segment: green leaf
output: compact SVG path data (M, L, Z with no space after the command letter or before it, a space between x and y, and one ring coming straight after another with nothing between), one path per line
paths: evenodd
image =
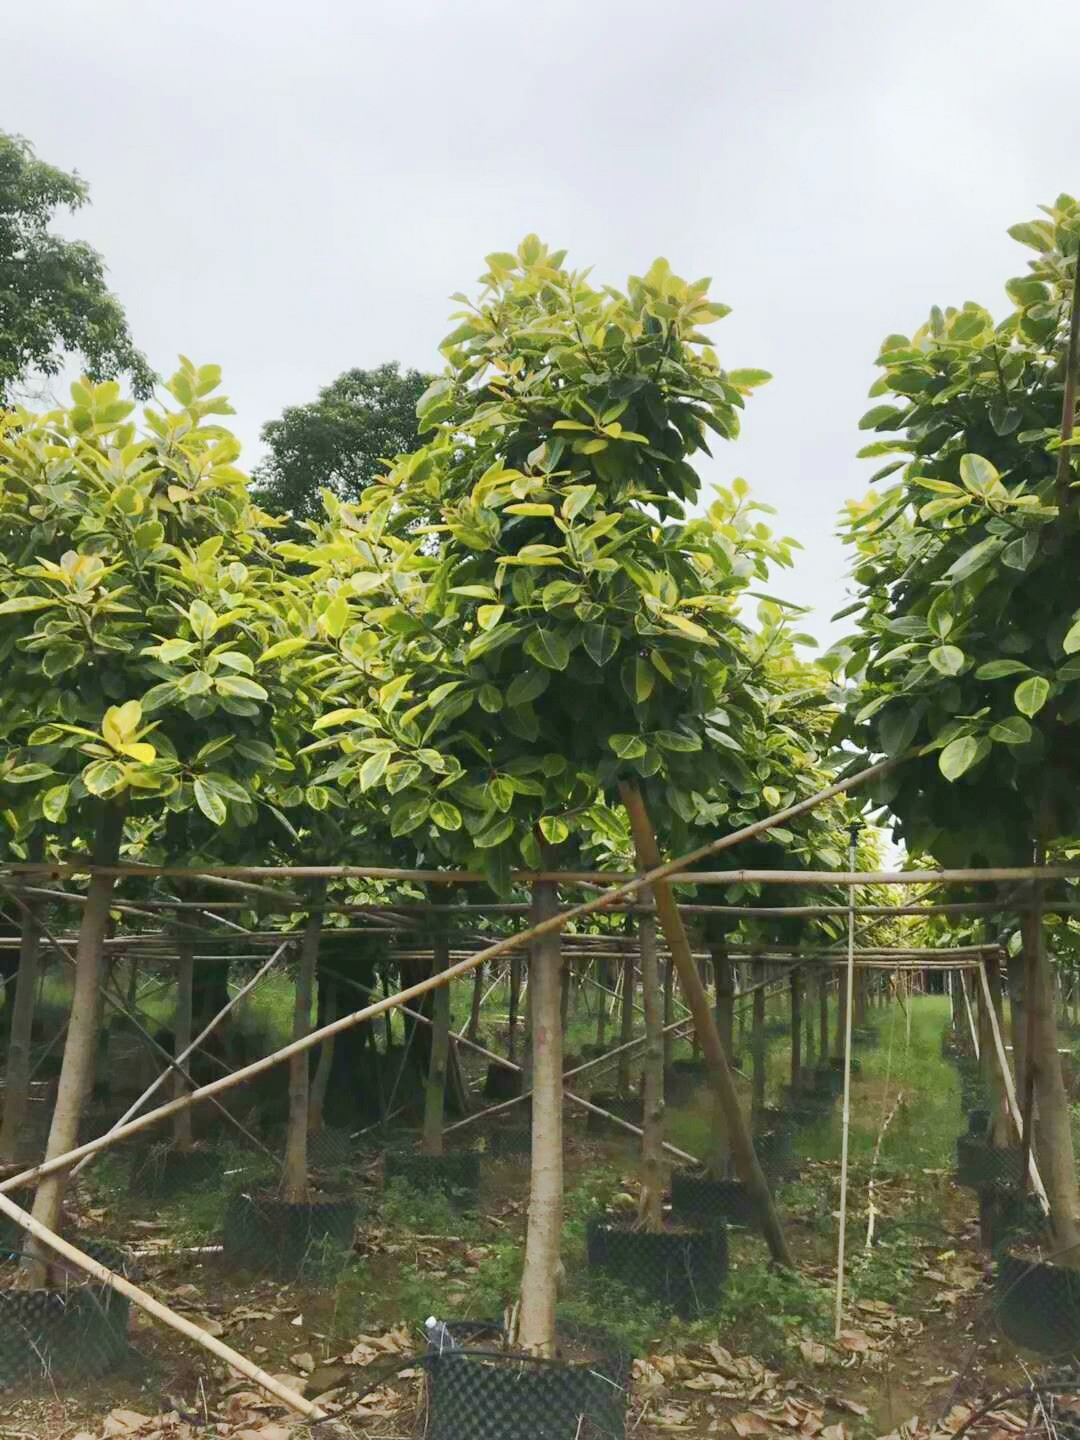
M360 768L358 775L359 784L362 791L366 791L381 780L389 765L393 752L387 749L378 751L367 758Z
M1014 692L1014 703L1017 710L1030 717L1038 713L1045 704L1050 692L1049 682L1043 676L1035 675L1019 683Z
M940 751L938 764L941 772L947 780L954 781L964 774L977 760L979 747L976 738L972 735L963 735L953 740Z
M963 668L966 662L966 657L959 647L952 645L943 645L931 649L928 656L930 664L941 674L951 676L958 674Z
M477 695L481 708L491 714L497 713L503 708L503 696L501 691L495 686L491 684L485 684L480 687Z
M61 642L51 646L44 654L42 662L42 670L47 677L52 678L77 665L84 659L84 652L81 646L71 643Z
M460 810L453 804L445 800L437 800L431 805L430 812L431 819L438 828L449 831L455 831L460 829L462 824L462 816Z
M929 609L927 618L929 627L933 634L943 640L947 637L954 625L955 619L952 607L952 595L948 592L943 592L936 596Z
M985 498L994 491L1003 492L999 471L991 462L979 454L967 453L961 457L959 469L960 477L966 489L977 496Z
M63 819L70 793L70 786L67 782L52 787L44 793L41 802L41 806L43 817L53 823L57 823Z
M504 815L497 818L490 827L474 837L473 844L480 849L492 848L501 844L512 835L515 824L513 817L509 815Z
M199 809L213 824L221 826L227 818L227 809L215 783L206 777L199 776L194 779L194 796Z
M583 626L582 639L585 650L596 665L603 666L613 658L619 647L619 632L612 626L605 623L590 623Z
M998 537L992 535L972 546L945 572L945 579L963 580L990 562L1002 547L1002 542Z
M214 681L214 687L218 693L225 695L263 701L268 698L268 693L262 685L245 675L234 675L217 676Z
M1062 642L1062 646L1065 654L1070 655L1080 651L1080 619L1076 619L1067 632Z
M703 743L698 735L690 735L668 730L662 730L657 732L651 737L660 748L669 751L685 753L700 751Z
M410 833L421 825L429 814L429 801L425 795L412 795L403 797L391 811L391 835L397 837Z
M43 779L53 774L52 767L42 762L28 762L14 767L6 772L3 778L8 782L17 784L30 783Z
M309 642L305 637L292 637L278 641L262 652L259 658L260 664L273 660L289 657L308 646Z
M882 714L878 724L878 732L884 753L891 758L901 755L909 748L918 730L921 718L921 711L914 707L902 707L898 704L892 706Z
M647 701L653 692L656 680L656 673L652 666L643 658L637 657L635 661L634 676L634 685L635 697L638 703L643 703Z
M506 694L506 704L512 708L516 708L528 704L546 691L550 683L550 672L543 669L527 671L518 675L511 682Z
M87 790L91 795L104 796L110 793L122 782L124 775L124 767L116 760L99 760L86 767L82 772L81 778Z
M769 382L773 378L771 373L764 370L749 368L726 372L725 378L733 385L740 389L756 387Z
M1000 678L1012 675L1030 672L1030 667L1022 662L1003 658L990 661L979 666L975 672L975 678L984 680Z
M570 829L566 821L561 816L544 815L539 818L538 825L543 837L551 844L561 844L569 837Z
M566 669L570 658L570 646L565 636L559 630L538 628L531 631L524 644L525 653L549 669L561 671Z
M16 613L33 611L51 607L61 603L53 598L28 595L20 595L0 602L0 614Z
M637 735L620 733L609 736L608 741L609 747L622 759L634 759L645 755L647 747L644 741Z
M498 624L505 612L506 608L505 604L486 604L480 606L477 611L477 621L482 631L488 631Z
M218 627L218 617L208 604L200 599L196 599L191 604L188 610L187 617L192 630L197 637L205 641L212 638Z
M873 407L862 416L858 423L860 429L864 430L875 429L888 422L898 420L905 412L900 407L889 404L882 404ZM890 428L898 428L894 426Z
M1012 715L993 725L989 732L989 738L994 742L1012 745L1019 745L1027 743L1031 739L1033 732L1030 723L1021 715Z

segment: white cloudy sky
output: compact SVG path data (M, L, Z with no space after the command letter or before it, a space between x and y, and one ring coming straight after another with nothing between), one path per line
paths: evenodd
M907 0L892 6L852 0L558 0L306 0L188 0L181 6L145 0L46 0L6 10L3 128L25 134L48 161L80 171L92 185L93 203L76 228L103 251L138 342L160 370L179 352L222 363L250 459L263 421L349 368L393 359L432 369L454 290L471 288L485 254L535 230L615 282L662 252L683 275L713 274L715 295L735 308L715 333L724 364L769 368L776 379L752 401L741 442L717 455L714 479L744 474L806 547L797 571L773 588L816 608L812 627L824 636L844 594L844 555L833 534L837 506L866 487L857 426L881 336L918 326L931 304L977 298L1000 307L1002 283L1022 262L1005 228L1080 183L1080 112L1075 105L1080 6L1064 0Z

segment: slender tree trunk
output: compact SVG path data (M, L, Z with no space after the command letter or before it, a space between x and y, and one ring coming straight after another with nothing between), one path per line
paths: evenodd
M991 1095L993 1096L991 1142L996 1148L1003 1148L1009 1145L1012 1132L1012 1124L1007 1102L1005 1088L997 1061L997 1053L991 1032L990 1045L994 1052L994 1060ZM1005 1034L1003 1013L1000 963L997 954L986 955L984 961L994 1014L1000 1035Z
M845 983L841 982L838 987L837 1022L835 1036L835 1045L832 1052L833 1056L839 1059L843 1058L846 1045L847 1013L847 988Z
M805 1041L804 1047L805 1067L809 1068L814 1066L816 1058L815 1040L816 1036L814 1009L811 997L809 984L806 982L804 991L806 1003L803 1007L804 1015ZM801 1083L801 1076L793 1078L793 1084Z
M28 896L24 901L28 909L22 913L20 955L12 1011L6 1071L2 1129L0 1133L0 1161L15 1161L18 1130L25 1116L29 1089L32 1035L41 941L41 934L35 919L36 903Z
M389 1063L393 1045L393 1029L392 1025L393 1011L389 1009L383 1013L384 1040L387 1059ZM391 986L388 972L384 969L381 976L384 997L391 995Z
M1027 1023L1025 1005L1026 963L1025 947L1015 955L1009 954L1007 962L1007 979L1010 1008L1010 1027L1015 1089L1022 1108L1024 1102L1025 1078L1027 1073L1026 1056ZM953 1003L958 1032L963 1033L959 1023L961 1006L958 1000Z
M633 1012L635 984L635 971L633 955L627 952L622 961L622 983L621 1008L620 1045L627 1045L633 1038L634 1017ZM631 1060L630 1051L624 1049L619 1057L617 1077L617 1087L620 1094L625 1096L629 1092L631 1084Z
M178 1059L190 1045L193 1037L192 1020L192 999L194 968L194 950L189 940L178 940L176 961L177 993L174 1026L174 1057ZM182 1152L190 1151L193 1143L192 1108L188 1106L174 1117L174 1147ZM183 1098L191 1089L180 1074L173 1071L173 1099Z
M425 1091L425 1105L421 1147L424 1154L435 1156L443 1154L443 1126L449 1050L450 1004L450 985L442 985L433 992L432 1039L429 1068ZM433 938L434 971L449 968L449 949L446 936L440 932Z
M1080 1199L1072 1141L1069 1105L1062 1076L1053 1003L1053 981L1046 953L1041 910L1037 904L1025 918L1025 941L1029 951L1031 991L1027 997L1033 1046L1028 1062L1033 1066L1039 1113L1038 1130L1040 1167L1050 1203L1057 1262L1071 1268L1080 1268Z
M332 1035L321 1043L315 1075L311 1083L308 1126L309 1134L317 1134L323 1130L325 1104L333 1063L335 1040ZM319 981L320 989L325 987L322 1000L320 1024L328 1024L337 1018L337 983L328 977ZM366 1024L365 1029L372 1052L371 1061L377 1078L379 1070L379 1058L373 1030Z
M710 1007L708 996L695 966L679 911L669 884L662 883L654 887L658 916L679 974L681 985L703 1048L711 1086L722 1109L739 1178L746 1184L749 1196L759 1216L761 1228L775 1262L791 1269L793 1264L767 1182L759 1164ZM659 849L643 797L635 782L622 782L620 792L629 817L639 865L650 870L660 863Z
M664 1110L663 1027L657 949L655 915L641 914L639 921L639 938L642 994L646 1039L643 1076L643 1109L642 1172L639 1219L644 1230L656 1232L662 1228L662 1151Z
M822 964L818 978L819 1056L820 1063L825 1064L830 1054L828 980L828 968Z
M605 989L597 989L598 1003L596 1034L596 1045L601 1051L605 1047L606 1041L607 1007L608 998ZM599 958L595 961L597 974L596 978L600 986L605 986L609 977L608 970L608 961Z
M710 947L715 979L715 991L717 1024L720 1040L730 1064L734 1063L734 1012L735 974L725 940L717 940Z
M307 1152L310 1087L309 1054L305 1051L293 1056L289 1063L289 1105L283 1190L286 1203L301 1204L308 1199L308 1169ZM312 1028L311 1013L323 918L322 908L312 908L305 924L294 996L293 1040L303 1038ZM318 907L326 891L325 880L312 885L311 898L313 906Z
M803 979L802 972L797 968L792 970L790 977L790 1006L791 1040L790 1073L792 1086L799 1084L802 1067L802 1007Z
M96 1059L100 1004L99 999L105 941L114 882L111 876L94 875L90 880L76 947L76 975L60 1077L45 1158L50 1160L75 1148L83 1109L92 1089ZM32 1212L33 1218L51 1230L58 1230L69 1171L63 1170L44 1178L37 1187ZM96 865L114 865L118 856L123 827L123 812L108 804L101 813L93 856ZM27 1264L31 1286L42 1287L47 1281L48 1252L34 1240L27 1247Z
M516 1046L521 978L521 957L519 951L514 951L511 956L509 974L508 1025L508 1058L513 1062L516 1057Z
M133 1011L136 1007L138 995L139 963L137 957L130 957L128 961L127 990L126 1000L128 1009Z
M568 1024L570 995L571 973L569 965L563 967L561 974L560 1009L560 1023L564 1038L564 1048Z
M555 1345L555 1311L558 1287L563 1203L562 1111L562 1037L560 1023L560 992L561 944L558 931L542 936L532 946L530 991L533 1027L532 1149L529 1208L521 1297L519 1343L529 1353L552 1357ZM538 882L533 886L530 924L535 925L557 914L558 890L552 882Z
M675 1038L674 1033L669 1029L674 1019L674 965L669 955L664 964L663 987L663 1021L664 1025L663 1044L664 1072L665 1076L671 1071Z
M766 1053L765 1020L766 997L764 989L756 988L753 997L752 1064L752 1112L756 1114L764 1105L766 1086ZM760 974L754 978L760 983Z
M485 968L481 963L474 972L470 1013L466 1034L466 1038L475 1043L478 1039L484 988Z

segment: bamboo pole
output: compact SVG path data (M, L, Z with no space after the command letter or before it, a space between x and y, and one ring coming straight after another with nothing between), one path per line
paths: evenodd
M998 1065L1000 1070L1009 1111L1018 1136L1023 1141L1024 1125L1018 1103L1013 1079L1000 1029L996 1008L993 1004L985 971L981 968L980 973ZM1045 1215L1050 1213L1049 1200L1033 1153L1029 1151L1027 1156L1028 1170L1034 1192Z
M852 1020L854 977L854 936L855 918L853 910L849 910L848 923L848 964L845 979L845 1005L843 1047L844 1074L842 1112L842 1141L837 1276L835 1314L835 1337L838 1341L842 1331L844 1289L850 1114ZM851 825L849 844L849 868L854 872L857 837L861 825L857 821ZM854 884L849 891L849 899L854 906Z
M967 1020L976 1060L980 1059L980 1046L968 989L963 973L960 977L960 984L963 995Z
M525 945L542 934L559 932L572 920L603 910L620 900L676 876L696 861L734 846L891 770L897 762L887 760L839 781L803 801L728 834L679 858L654 866L616 888L603 891L566 912L557 913L523 931L507 936L446 970L324 1026L233 1073L159 1107L97 1139L0 1183L0 1193L70 1166L73 1162L114 1144L173 1115L180 1106L201 1101L252 1078L329 1038L471 971L477 965ZM716 1035L706 1003L704 1020ZM769 1191L762 1177L766 1198Z
M60 1237L4 1195L0 1193L0 1212L71 1264L128 1299L142 1310L235 1369L294 1412L314 1421L329 1419L328 1413L218 1339L166 1306L146 1292Z

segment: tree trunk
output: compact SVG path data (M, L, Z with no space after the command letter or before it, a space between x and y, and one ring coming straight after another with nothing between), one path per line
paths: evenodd
M562 1037L560 1023L560 995L561 941L557 931L541 936L532 946L530 991L533 1031L532 1147L529 1208L521 1297L519 1344L529 1353L551 1357L555 1349L555 1311L558 1288L563 1202L562 1111ZM538 882L533 886L530 925L536 925L558 913L558 889L552 882Z
M790 1007L791 1041L790 1073L792 1086L798 1085L802 1068L802 1002L803 980L801 971L796 968L792 970L790 977Z
M608 997L604 988L597 990L598 998L598 1005L596 1035L596 1045L601 1051L605 1047L606 1041L607 1007ZM608 961L599 958L595 961L597 973L597 981L600 986L605 986L608 978Z
M635 974L633 954L627 953L622 960L622 983L621 1008L620 1044L626 1046L633 1039ZM631 1056L629 1050L624 1049L619 1057L617 1076L617 1088L620 1095L627 1095L631 1086Z
M317 1134L323 1130L325 1102L333 1066L335 1039L332 1035L321 1043L315 1075L311 1083L308 1126L309 1134ZM324 990L319 1021L321 1025L330 1024L337 1016L337 984L333 979L319 979L319 986ZM365 1029L373 1054L373 1067L377 1077L380 1069L373 1029L366 1025Z
M17 1133L25 1115L29 1088L32 1034L41 942L41 934L35 919L36 903L28 897L23 901L27 908L22 914L22 924L19 963L16 979L12 1012L6 1070L2 1129L0 1133L0 1161L15 1161Z
M429 1067L425 1090L425 1101L421 1148L424 1154L438 1156L443 1153L443 1126L449 1050L450 1004L450 985L443 984L433 992L432 1037ZM449 965L449 948L445 934L437 934L433 940L434 971L445 970Z
M765 1020L766 999L761 972L763 967L757 967L758 972L755 976L756 988L753 995L752 1064L752 1113L756 1114L764 1105L766 1086L766 1053Z
M805 1034L804 1055L806 1068L814 1067L816 1056L816 1050L815 1046L816 1034L814 1008L811 999L809 983L805 983L805 997L807 1003L803 1005ZM801 1076L792 1081L797 1084L801 1082Z
M730 1064L734 1063L734 1012L735 974L725 940L714 941L710 948L715 980L716 1019L720 1040Z
M828 973L828 968L822 964L818 978L819 1043L818 1047L819 1063L825 1064L830 1054L829 1022Z
M45 1158L50 1160L75 1148L84 1105L92 1090L96 1060L104 941L109 923L109 910L114 884L113 876L92 875L83 908L76 950L76 975L60 1077ZM58 1230L69 1172L63 1169L43 1179L37 1187L32 1212L33 1218L52 1231ZM94 864L107 866L116 864L123 830L123 814L117 807L105 805L101 814L93 854ZM27 1266L31 1285L38 1289L46 1284L49 1251L33 1240L27 1247Z
M663 991L663 1054L664 1074L666 1075L671 1071L675 1038L673 1031L669 1029L674 1019L674 967L670 955L666 960L664 966Z
M521 975L521 952L513 951L510 962L508 1012L508 1058L513 1062L516 1057L516 1043Z
M708 996L697 972L677 905L669 885L662 882L654 887L658 916L679 974L680 982L703 1049L710 1082L724 1116L738 1176L746 1184L749 1196L760 1218L761 1228L774 1260L789 1269L794 1267L769 1187L756 1156L752 1136L741 1109L730 1070L711 1011ZM624 781L619 790L629 817L639 865L649 870L660 864L659 850L653 828L637 783Z
M1038 1159L1050 1203L1057 1262L1071 1268L1080 1268L1080 1203L1072 1141L1069 1105L1063 1082L1053 1004L1053 982L1046 954L1041 911L1038 904L1026 915L1024 929L1032 982L1027 1000L1033 1048L1027 1062L1032 1065L1039 1110L1038 1133Z
M1009 997L1014 1082L1019 1104L1023 1108L1026 1068L1026 1047L1027 1025L1025 1009L1025 981L1026 959L1025 952L1022 948L1017 954L1009 954L1007 961L1007 981ZM954 985L954 1010L958 1032L960 1028L960 1002L955 1000L955 991L958 987Z
M481 963L474 972L470 1012L466 1034L466 1038L476 1043L478 1038L484 987L485 967Z
M639 920L639 940L642 994L646 1039L643 1074L643 1109L642 1170L639 1220L644 1230L656 1232L662 1228L662 1153L664 1108L663 1029L656 935L656 923L654 914L642 914Z
M178 1059L190 1046L193 1035L192 993L194 970L194 951L190 941L180 939L177 943L177 993L174 1024L174 1057ZM192 1122L192 1108L188 1107L175 1115L173 1135L175 1148L182 1152L190 1151L193 1143ZM173 1071L173 1099L181 1099L189 1093L190 1088L180 1074Z
M308 1173L307 1150L310 1091L309 1054L305 1051L291 1057L289 1064L289 1106L283 1188L285 1202L302 1205L308 1198ZM304 930L294 996L293 1040L303 1038L312 1028L311 1013L323 917L321 908L314 908L309 914ZM311 897L313 906L318 907L326 891L325 880L312 885Z
M387 1059L391 1056L393 1044L393 1009L387 1009L383 1015L384 1041ZM384 997L389 997L392 991L389 973L384 969L381 973L381 978Z

